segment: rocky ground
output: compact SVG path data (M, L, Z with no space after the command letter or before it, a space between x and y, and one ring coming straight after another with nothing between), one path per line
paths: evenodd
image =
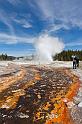
M79 68L75 70L72 69L72 62L56 62L51 64L45 65L40 65L34 66L36 65L30 65L30 66L26 63L7 62L6 64L5 61L2 65L0 62L0 124L51 124L82 124L82 116L81 118L82 112L82 85L80 82L80 89L79 86L79 81L78 77L79 77L81 82L82 78L82 64L80 61L80 68ZM77 91L78 89L78 93L76 96Z
M75 123L76 124L82 124L82 62L80 62L80 67L75 70L72 70L73 73L79 77L80 81L80 87L76 96L74 97L73 102L74 103L71 109L71 114L73 119Z

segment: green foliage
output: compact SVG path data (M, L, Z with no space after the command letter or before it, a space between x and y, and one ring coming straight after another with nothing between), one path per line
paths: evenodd
M10 56L9 56L6 54L1 54L0 57L0 61L8 61L16 59L14 58L16 57Z
M74 50L76 51L71 50L65 51L65 50L60 53L61 54L56 54L56 56L53 56L53 60L66 61L71 61L72 60L72 56L75 55L80 59L78 60L81 60L82 62L82 50Z

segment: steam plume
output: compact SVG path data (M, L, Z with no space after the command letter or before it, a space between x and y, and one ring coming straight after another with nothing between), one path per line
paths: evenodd
M52 56L58 54L56 53L60 53L64 48L64 43L63 42L58 39L60 38L50 36L46 34L44 35L42 35L37 38L35 44L36 51L38 56L39 61L44 62L52 62L53 61Z

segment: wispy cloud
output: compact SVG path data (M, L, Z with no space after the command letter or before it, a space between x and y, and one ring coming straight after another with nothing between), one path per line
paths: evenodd
M63 23L64 24L55 24L51 25L50 31L49 29L48 32L49 33L54 31L55 32L61 29L64 29L69 30L70 28L71 27L67 25Z
M0 21L2 21L9 29L11 34L13 35L14 33L14 29L12 25L12 23L8 15L9 14L5 14L7 13L2 9L0 9Z
M21 3L21 1L19 0L7 0L10 4L15 5L17 5Z
M74 46L72 47L77 46L82 46L82 41L77 41L69 43L68 43L64 46L69 47L71 47Z
M23 7L26 3L27 7L30 6L32 11L32 13L33 13L38 16L41 20L47 20L49 19L50 24L51 22L51 27L52 27L50 31L60 30L62 28L67 29L67 30L71 28L72 27L78 27L82 29L82 8L81 10L82 6L81 8L82 3L81 0L60 0L62 1L58 0L32 0L34 1L30 0L31 1L25 0L24 1L18 0L6 0L10 3L15 6L18 6L19 8L20 3ZM28 20L23 19L19 20L15 19L14 21L20 24L21 24L22 27L27 28L31 28L32 26L33 25L29 23ZM59 20L62 22L59 25L55 23L55 20Z
M21 20L17 19L14 19L14 21L22 26L22 27L27 28L31 28L33 26L25 19L19 19Z
M0 33L0 42L8 44L12 44L21 43L19 42L24 43L34 43L35 38L33 37L22 37L16 36L12 35L14 36L3 33Z
M81 22L82 18L82 6L81 8L82 4L82 1L80 0L60 0L62 1L58 0L35 0L41 11L42 11L43 17L47 19L48 18L50 18L50 20L53 20L53 24L55 19L60 20L64 23L68 24L66 25L70 24L72 26L77 26L81 28L82 28L82 20Z
M29 33L31 35L35 35L33 34L28 32L28 30L27 29L25 33L23 29L24 28L27 28L25 29L31 28L31 30L33 26L35 26L35 32L37 32L37 29L39 33L36 35L40 34L45 31L48 33L55 31L55 32L63 28L64 29L69 30L69 29L74 27L78 27L82 29L82 1L80 0L5 0L9 5L9 7L11 3L13 6L12 8L12 5L9 9L7 8L3 8L5 7L0 8L0 21L1 21L7 26L10 31L10 35L6 34L6 32L3 34L2 32L0 35L1 42L10 43L25 42L30 43L28 42L33 42L34 38L30 38L27 36L26 35L29 35L26 33ZM82 43L80 42L74 41L76 42L69 43L65 45L71 46L78 45L79 47ZM24 32L25 36L25 37L17 36L17 34L15 34L15 30L18 34L23 31L22 36L24 36L23 34ZM44 28L39 31L40 28L43 28L41 27L39 27L40 25L42 21L43 26ZM15 25L16 23L23 27L23 28L19 27L20 26ZM6 11L6 9L12 12L8 13ZM13 16L13 14L14 13L17 15ZM27 16L28 14L33 16ZM20 15L25 15L24 17ZM43 22L46 22L46 24L44 23ZM5 6L5 1L4 4ZM31 19L32 21L29 20ZM58 20L58 24L57 22ZM34 23L35 25L33 25ZM50 23L47 23L48 22ZM46 25L48 26L45 26Z

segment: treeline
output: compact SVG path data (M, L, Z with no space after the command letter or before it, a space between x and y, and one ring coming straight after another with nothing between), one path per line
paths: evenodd
M15 59L16 58L12 56L8 56L7 54L1 54L0 57L0 61L11 61Z
M80 59L78 60L81 60L82 62L82 50L74 50L76 51L71 50L65 51L66 50L62 51L59 55L58 53L57 55L53 57L53 60L66 61L71 61L72 60L72 56L75 55Z

